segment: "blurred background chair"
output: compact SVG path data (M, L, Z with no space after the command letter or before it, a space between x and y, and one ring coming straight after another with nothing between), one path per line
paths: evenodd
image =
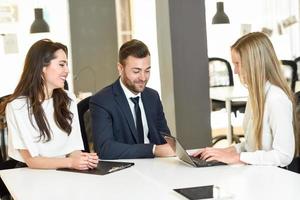
M295 91L295 87L297 79L298 81L297 65L295 61L291 60L281 60L282 68L283 66L283 71L284 75L289 83L291 88L294 93Z
M210 87L219 87L234 86L234 82L232 69L230 63L225 59L217 57L212 57L210 58L209 59L209 75ZM231 112L233 112L236 118L237 112L244 113L246 105L246 101L232 101L231 104ZM212 107L212 111L217 111L226 108L225 101L216 100L212 99L211 102ZM213 142L212 140L213 145L222 140L227 138L225 133L225 135L221 135L214 137L213 138ZM239 137L243 137L243 135L241 135L233 134L233 139L234 143L239 143L240 141ZM232 134L233 133L233 128L231 125L232 130Z
M211 57L210 59L209 57L209 71L210 83L210 87L230 86L232 86L234 85L233 74L232 69L230 63L226 60L222 58L215 57Z
M90 114L89 107L90 96L78 102L77 106L79 118L80 127L83 141L84 145L84 151L86 152L90 152L93 148L92 138L91 123L91 118Z
M209 59L209 73L210 87L219 87L234 86L234 82L232 69L230 63L226 60L222 58L214 57L210 58ZM230 103L232 107L231 110L237 117L237 111L244 112L245 108L246 102L242 101L242 102L238 101L234 101ZM212 110L215 111L225 108L225 103L224 101L212 100Z

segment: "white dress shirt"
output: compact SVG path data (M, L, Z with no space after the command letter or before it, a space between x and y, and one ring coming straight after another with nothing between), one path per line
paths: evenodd
M54 117L54 113L53 98L43 101L42 106L46 117L49 123L51 135L52 139L48 142L38 141L40 133L37 127L37 125L33 116L32 120L35 127L33 127L30 121L28 112L27 107L27 102L25 97L18 98L7 104L6 109L6 117L8 128L8 153L9 157L22 162L25 162L21 155L19 151L21 149L25 149L29 151L32 157L40 156L47 157L64 157L68 154L76 150L83 150L83 144L81 135L79 122L77 110L76 98L74 94L67 92L68 96L73 100L71 100L70 111L73 113L72 128L70 135L67 135L63 130L59 128L55 121Z
M295 142L293 124L293 108L292 103L283 90L269 82L266 82L265 93L266 91L266 96L263 120L262 135L262 150L256 150L253 135L251 131L252 127L252 121L254 116L252 115L250 103L247 103L243 125L245 136L245 141L235 145L238 152L240 152L240 160L248 164L261 165L269 165L280 166L282 167L288 165L293 159L295 148Z
M135 124L136 124L136 119L134 107L134 103L132 102L130 98L140 97L139 100L139 105L141 112L142 121L144 134L144 143L146 144L150 143L149 139L148 138L148 134L149 130L147 122L147 118L146 117L144 108L141 96L141 93L137 94L137 95L133 93L122 83L121 79L119 79L120 83L121 86L125 94L127 100L129 104L131 112L133 116Z

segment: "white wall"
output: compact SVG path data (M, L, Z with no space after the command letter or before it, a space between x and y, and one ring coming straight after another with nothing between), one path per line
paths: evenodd
M38 1L32 0L20 1L22 0L11 0L9 1L0 1L0 5L5 5L12 4L17 6L18 18L16 22L10 23L0 23L0 34L7 34L11 33L16 34L17 38L18 53L10 54L4 54L4 48L3 37L0 35L0 96L12 93L17 83L22 72L25 55L32 44L39 39L48 38L54 41L63 43L69 47L69 63L70 73L68 79L70 90L73 90L72 73L71 51L70 40L69 15L68 0L53 0L49 1L43 0ZM30 34L30 27L34 19L34 7L42 7L44 12L44 18L47 22L50 28L50 33L40 33Z
M216 11L216 1L206 0L206 18L207 24L208 54L210 57L217 56L225 58L231 61L229 47L240 35L241 24L252 24L252 31L259 31L264 26L274 29L274 32L271 38L280 59L291 59L300 55L299 32L299 22L291 27L284 29L282 35L278 34L276 28L277 23L291 15L299 16L299 1L295 0L241 0L237 1L231 0L224 0L224 8L231 21L230 25L212 25L211 20ZM68 79L69 86L73 91L71 51L68 0L53 0L49 1L45 0L28 0L24 1L20 0L1 0L0 5L13 4L17 6L18 10L18 18L17 22L11 23L0 23L0 34L16 33L17 36L18 54L5 54L3 48L3 37L0 35L0 96L11 93L15 87L22 71L24 59L28 49L35 41L46 37L65 44L69 47L69 66L71 72ZM142 40L148 45L151 52L152 62L151 76L148 85L160 92L161 88L157 48L155 1L151 0L139 1L141 0L132 0L133 24L133 37ZM50 33L42 34L30 34L29 30L34 18L34 7L44 7L44 16L50 27Z
M282 29L282 34L279 34L278 29L278 23L282 23L283 20L290 16L295 15L298 19L299 13L299 0L241 0L237 1L233 0L223 0L224 4L224 10L230 20L230 24L212 24L212 19L216 12L216 2L219 1L205 0L206 13L208 56L211 57L219 57L227 59L231 63L230 47L238 38L242 36L241 31L241 24L251 24L251 32L257 31L261 31L263 26L273 30L273 32L270 38L273 44L278 57L281 60L285 59L288 60L292 60L300 55L300 48L299 39L300 35L299 22L289 27ZM240 84L238 77L234 74L234 84L236 85Z
M241 24L251 24L251 31L261 31L263 26L272 29L273 31L271 38L273 44L278 55L279 59L293 59L298 56L300 56L299 33L299 22L289 27L282 29L282 34L279 34L277 26L283 20L290 16L295 15L298 19L299 13L299 4L298 0L241 0L237 1L231 0L224 0L224 10L230 20L230 24L212 25L212 19L216 12L216 1L205 0L206 8L207 36L208 40L208 53L209 57L222 57L231 61L230 54L230 47L241 35Z
M156 7L155 0L131 0L132 16L132 24L133 38L143 41L148 47L151 55L151 75L147 86L153 88L159 92L160 95L161 91L161 87L159 67L158 56L157 40L156 19Z

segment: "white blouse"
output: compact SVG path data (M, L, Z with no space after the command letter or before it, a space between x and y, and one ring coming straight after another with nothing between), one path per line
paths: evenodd
M266 97L262 131L262 150L256 150L253 135L251 132L253 117L249 103L247 103L243 125L245 136L245 141L234 146L240 154L240 160L246 163L256 165L271 165L284 167L291 163L295 150L295 142L293 124L293 108L292 103L283 90L278 87L267 82L265 87Z
M68 92L67 91L68 96L72 99L70 107L70 110L73 114L72 131L68 137L67 133L60 129L55 122L54 117L54 111L53 100L52 98L44 101L42 104L45 114L50 126L51 140L47 142L43 142L42 140L38 141L40 133L36 124L34 117L31 118L35 127L33 127L30 121L27 106L26 98L22 97L18 98L11 102L7 104L6 109L6 117L8 128L8 155L12 158L19 161L24 162L23 158L20 154L19 149L27 149L30 153L32 157L40 156L47 157L64 157L68 154L76 150L83 150L83 144L81 136L79 121L78 117L76 99L74 95Z

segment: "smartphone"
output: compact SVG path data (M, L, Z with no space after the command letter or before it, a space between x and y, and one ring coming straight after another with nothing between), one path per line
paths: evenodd
M186 197L186 198L190 200L203 199L213 198L214 196L214 185L206 185L204 186L193 187L185 188L174 189L174 191L175 191Z

